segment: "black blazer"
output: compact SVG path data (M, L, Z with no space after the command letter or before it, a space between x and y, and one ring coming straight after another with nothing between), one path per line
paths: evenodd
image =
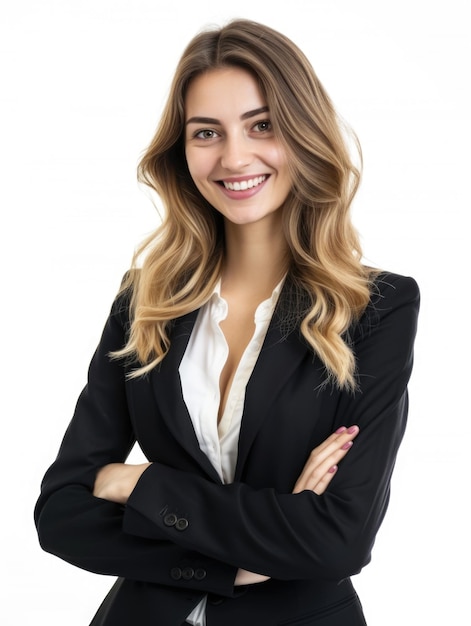
M359 389L352 394L325 383L325 371L296 328L288 328L282 313L291 297L289 280L284 287L262 349L247 387L234 483L223 485L207 457L200 449L182 396L178 368L198 312L175 320L169 354L148 376L126 381L126 367L107 355L123 345L130 322L125 296L116 299L89 369L88 383L80 396L57 458L45 475L34 515L42 548L77 566L95 572L119 577L93 622L94 626L149 625L179 625L204 595L209 593L208 624L332 624L315 617L353 602L354 593L348 579L369 562L374 540L388 505L390 478L406 423L407 395L419 303L418 287L413 279L384 273L376 281L377 290L360 321L351 328L349 334L357 361ZM359 424L361 431L326 492L321 497L307 490L294 496L291 491L311 450L341 425ZM96 470L111 462L124 462L136 440L152 464L143 474L125 507L92 496ZM269 582L242 588L232 587L238 567L270 576ZM357 624L344 613L343 623Z

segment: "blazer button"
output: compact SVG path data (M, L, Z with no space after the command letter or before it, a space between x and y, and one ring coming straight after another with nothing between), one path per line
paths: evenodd
M195 570L194 576L195 580L199 580L198 581L202 580L206 577L207 573L205 569L201 568L199 568Z
M184 580L191 580L194 576L195 573L192 567L186 567L182 570L181 575Z
M163 522L164 520L164 524L169 527L174 526L175 526L178 520L177 516L175 514L171 514L171 513L165 516Z
M189 525L189 523L187 519L183 518L178 518L180 519L176 520L175 527L177 530L182 531L186 530Z
M182 577L182 571L179 567L175 567L171 569L170 574L171 578L174 580L180 580Z

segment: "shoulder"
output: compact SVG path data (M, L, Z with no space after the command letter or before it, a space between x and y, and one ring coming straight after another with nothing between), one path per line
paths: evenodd
M405 276L391 272L383 271L377 275L372 285L370 302L364 314L382 317L392 311L402 307L408 308L412 311L418 312L420 304L420 292L419 287L415 279L409 276Z
M392 331L415 335L420 303L420 292L418 284L414 278L387 271L377 274L372 284L370 301L360 319L354 326L353 332L363 336L380 327L384 329L388 328Z
M378 304L385 299L404 299L414 301L420 301L420 292L419 287L415 279L409 276L405 276L390 272L383 271L378 274L373 282L372 294L370 304Z

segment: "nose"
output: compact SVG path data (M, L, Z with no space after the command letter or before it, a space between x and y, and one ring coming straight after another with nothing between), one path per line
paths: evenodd
M235 172L241 171L252 162L253 156L251 149L249 138L239 133L234 133L226 136L221 155L221 164L223 168Z

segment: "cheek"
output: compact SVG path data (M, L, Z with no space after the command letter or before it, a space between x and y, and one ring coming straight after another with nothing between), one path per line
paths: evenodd
M204 184L207 179L207 169L201 161L202 160L196 159L192 156L190 151L186 151L186 161L189 173L192 180L197 190L198 190L202 197L209 201L209 195L207 186Z
M278 146L273 146L270 150L267 156L272 166L277 170L279 175L284 176L282 175L289 176L288 163L288 159L285 150Z
M209 155L196 154L190 150L186 150L186 158L188 169L193 180L197 186L199 181L207 178L211 170L210 163Z
M185 156L188 169L193 179L194 177L194 161L192 157L191 151L186 149L185 152Z

